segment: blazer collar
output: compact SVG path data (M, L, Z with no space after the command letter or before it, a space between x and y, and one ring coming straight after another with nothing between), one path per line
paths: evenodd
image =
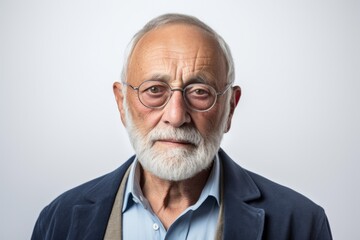
M223 188L224 200L223 239L241 239L245 240L256 239L261 239L262 235L265 217L265 210L251 206L247 202L260 198L261 194L255 183L245 170L238 165L220 148L219 155L223 169Z

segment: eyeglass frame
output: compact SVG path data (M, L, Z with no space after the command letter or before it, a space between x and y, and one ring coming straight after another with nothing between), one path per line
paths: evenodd
M142 105L148 108L153 109L160 109L166 106L167 104L170 100L175 90L176 91L181 91L182 93L183 99L187 107L192 110L198 112L205 112L209 111L213 108L217 101L218 97L223 95L231 88L232 84L233 83L228 83L223 91L217 92L215 88L212 86L206 83L197 82L189 84L182 88L173 88L166 82L158 80L147 80L143 82L138 86L134 86L125 82L121 82L124 86L128 86L135 91L137 91L137 95L138 99ZM139 90L142 84L143 84L147 82L159 82L164 84L167 85L171 93L167 99L161 106L155 107L148 106L143 103L141 99L139 94ZM201 84L205 85L214 90L215 94L215 97L214 101L210 107L204 110L201 110L191 107L189 103L185 96L185 89L194 84Z

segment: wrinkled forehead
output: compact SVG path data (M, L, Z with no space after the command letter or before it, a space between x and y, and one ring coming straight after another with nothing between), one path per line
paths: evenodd
M211 34L196 26L181 24L169 24L150 31L143 36L138 42L134 48L129 60L128 71L129 75L135 74L146 73L146 71L150 71L162 68L166 68L166 70L173 70L174 66L186 72L191 73L198 71L202 71L209 74L218 75L213 77L222 78L226 76L226 67L225 58L216 40Z

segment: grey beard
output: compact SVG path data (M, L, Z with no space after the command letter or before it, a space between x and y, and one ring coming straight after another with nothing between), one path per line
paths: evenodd
M204 138L195 127L188 125L178 128L174 128L170 126L157 126L146 135L142 135L138 129L134 125L131 114L128 108L126 101L124 103L126 126L130 140L137 156L138 160L144 169L163 180L175 181L179 181L191 178L200 172L210 167L215 155L219 149L226 125L227 118L225 117L221 120L219 128ZM171 139L185 141L191 143L191 146L185 148L181 147L177 148L159 149L153 144L160 139ZM225 116L228 116L229 111L227 108Z

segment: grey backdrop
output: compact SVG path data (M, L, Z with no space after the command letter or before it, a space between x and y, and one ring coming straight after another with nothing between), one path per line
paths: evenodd
M28 239L40 210L63 191L115 169L133 153L119 118L112 92L112 83L119 79L124 50L132 35L149 19L166 12L178 12L192 14L207 22L226 39L232 49L236 65L236 82L243 88L243 96L234 118L231 132L226 135L222 147L244 167L301 192L325 208L329 218L335 239L360 239L359 227L360 203L359 187L360 99L360 2L348 0L291 1L287 0L239 1L163 1L75 0L0 0L0 195L0 239Z

